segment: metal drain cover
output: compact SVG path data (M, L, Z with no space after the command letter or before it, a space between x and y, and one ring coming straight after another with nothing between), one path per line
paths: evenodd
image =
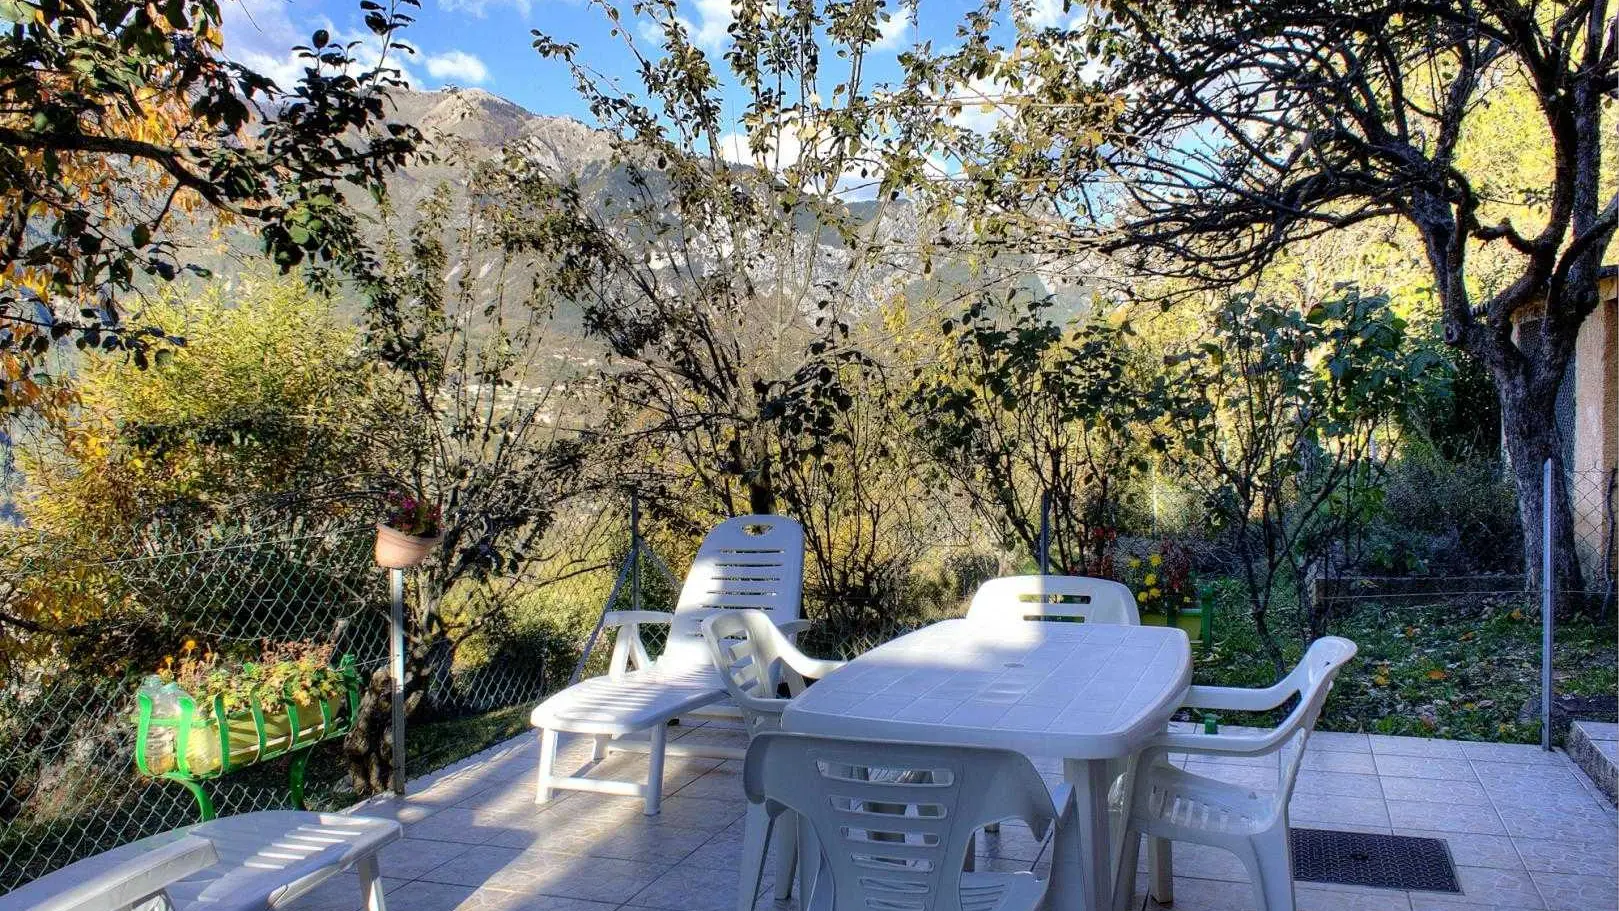
M1441 839L1301 828L1291 828L1290 837L1295 880L1411 890L1461 893L1448 844Z

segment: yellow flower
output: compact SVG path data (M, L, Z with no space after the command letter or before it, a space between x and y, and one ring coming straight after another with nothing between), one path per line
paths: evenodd
M1158 566L1162 564L1162 556L1158 554L1152 554L1149 559L1150 564L1154 566Z
M1128 566L1132 569L1139 568L1141 564L1140 559L1131 557L1128 561Z
M1150 588L1148 593L1150 597L1157 598L1161 593L1159 588L1155 587Z
M1150 573L1144 577L1144 584L1150 587L1156 585L1158 580L1156 574Z
M183 645L183 652L189 652L195 650L197 643L192 639L186 639Z

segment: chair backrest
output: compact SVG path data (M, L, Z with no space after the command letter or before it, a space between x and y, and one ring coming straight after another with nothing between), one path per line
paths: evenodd
M1354 642L1342 637L1328 636L1316 640L1283 682L1286 687L1299 692L1299 702L1278 727L1279 733L1288 739L1279 752L1278 800L1284 807L1289 800L1307 740L1317 721L1337 675L1342 668L1356 653L1358 648Z
M766 731L779 729L780 716L790 700L779 695L781 686L785 682L791 695L797 695L806 686L803 679L783 659L795 647L765 613L753 610L730 610L711 614L701 626L715 667L719 670L728 692L743 714L750 736Z
M705 538L688 573L677 602L667 644L659 660L685 664L709 664L711 660L701 629L702 621L716 612L737 609L763 610L775 624L800 619L803 578L803 531L793 519L774 515L750 515L729 519L716 526Z
M1023 819L1041 838L1057 812L1044 783L1026 756L1005 750L832 739L785 733L764 733L752 740L745 764L744 787L750 801L763 804L772 817L791 809L811 828L821 848L822 875L817 875L814 890L832 889L832 910L877 909L881 911L961 911L960 880L974 830L1010 818ZM824 894L814 894L804 901L803 907L827 908Z
M970 604L966 619L976 622L1002 623L1029 620L1062 620L1139 626L1139 615L1135 599L1127 587L1115 581L1081 576L1025 575L991 579L980 586Z

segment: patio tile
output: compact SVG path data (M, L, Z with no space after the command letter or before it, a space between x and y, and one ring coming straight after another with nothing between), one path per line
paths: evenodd
M1482 786L1474 781L1389 776L1380 779L1383 795L1390 800L1415 800L1486 806L1491 806L1492 802Z
M1312 824L1317 827L1349 825L1375 827L1387 827L1391 825L1390 814L1381 797L1364 798L1317 794L1295 793L1289 804L1289 821L1296 825Z
M532 805L532 737L413 791L409 800L384 800L359 811L405 819L409 838L385 850L382 861L393 911L631 911L728 911L733 905L743 829L739 762L671 757L670 772L682 784L667 791L662 814L646 818L637 799L566 792L542 808ZM1443 911L1599 909L1616 907L1616 813L1586 791L1564 756L1454 743L1464 758L1434 754L1448 751L1430 741L1348 734L1314 738L1304 758L1290 813L1297 826L1387 832L1445 839L1457 864L1464 894L1416 893L1308 883L1297 886L1300 911ZM1204 911L1251 911L1257 904L1240 863L1233 854L1207 846L1175 845L1177 908ZM1042 852L1028 827L1010 822L979 841L979 869L1026 870ZM1187 767L1208 777L1258 788L1274 788L1276 766L1270 757L1257 761L1198 756ZM295 911L356 911L358 878L346 874L299 901ZM644 754L614 754L615 774L634 779L644 768ZM718 726L701 736L726 739L737 735ZM791 909L762 897L759 909ZM576 755L588 759L588 741L579 741ZM689 727L683 737L705 732L706 725ZM419 877L408 884L393 875Z
M1245 882L1233 882L1176 876L1173 884L1175 901L1173 905L1163 906L1154 901L1144 901L1145 885L1144 877L1138 877L1135 897L1131 904L1131 908L1144 908L1150 911L1165 911L1169 909L1196 909L1200 911L1253 911L1257 903L1252 887Z
M728 799L745 799L743 787L742 763L733 761L727 761L686 784L673 793L683 797L694 797Z
M747 805L744 799L725 800L683 796L678 795L662 800L660 814L646 819L655 826L667 826L700 829L712 831L723 829L743 816Z
M493 874L483 883L487 888L583 899L600 902L624 903L670 869L670 865L645 863L615 859L573 856L542 851L525 851L509 864Z
M1295 895L1297 906L1302 911L1406 911L1410 906L1405 893L1388 890L1369 891L1364 892L1335 890L1316 883L1300 883L1295 886Z
M417 881L386 894L389 911L469 911L474 905L469 901L478 890L474 887Z
M453 842L472 845L481 844L503 832L497 815L470 808L450 807L426 817L420 821L405 825L405 836L416 839Z
M1300 769L1296 781L1296 793L1302 793L1354 797L1377 797L1386 796L1379 778L1373 775Z
M1369 740L1372 753L1379 755L1397 755L1455 759L1465 758L1459 741L1414 737L1371 734Z
M1436 831L1472 833L1490 835L1506 835L1507 832L1493 807L1486 805L1476 805L1431 801L1397 800L1392 799L1387 802L1390 825L1399 828L1423 828Z
M1246 886L1249 882L1248 873L1234 853L1211 846L1188 843L1175 843L1172 850L1173 868L1178 881L1180 877L1241 883ZM1139 856L1140 869L1144 871L1147 858L1144 844Z
M457 856L442 863L417 877L419 881L476 887L486 883L502 871L519 863L523 853L522 849L485 845L471 846Z
M1506 836L1463 832L1451 832L1428 829L1396 827L1392 833L1396 835L1439 839L1446 842L1454 863L1459 866L1485 867L1516 870L1523 869L1524 865L1513 840Z
M1508 908L1539 909L1544 907L1540 894L1528 873L1520 870L1508 870L1489 868L1457 866L1456 871L1465 899L1474 903ZM1413 900L1422 893L1412 893Z
M1470 760L1529 765L1555 765L1561 767L1567 766L1566 756L1559 751L1547 752L1536 745L1481 742L1469 742L1460 742L1463 754Z
M1483 911L1488 908L1497 911L1537 911L1544 906L1538 903L1530 906L1514 905L1509 902L1500 904L1491 903L1488 896L1472 897L1448 893L1412 892L1407 894L1412 911Z
M1359 774L1374 774L1378 771L1371 753L1321 751L1319 752L1306 750L1301 758L1300 770L1325 771Z
M720 870L679 866L662 875L634 896L628 903L633 906L666 909L673 911L731 911L737 904L738 877L734 870Z
M712 832L670 826L658 827L632 820L621 824L605 824L586 818L559 824L550 821L532 831L511 831L490 841L488 845L574 855L612 858L671 864L681 861L709 840Z
M1517 806L1567 809L1573 811L1600 811L1612 808L1581 788L1575 775L1545 768L1539 775L1527 774L1504 778L1496 776L1481 776L1481 784L1493 803L1499 806Z
M1604 838L1578 840L1579 833L1569 832L1567 839L1515 839L1513 843L1524 867L1533 872L1552 872L1571 874L1604 876L1613 874L1619 867L1619 851L1611 832Z
M452 842L427 840L406 837L383 848L379 855L379 866L385 876L405 880L415 879L467 851L470 846Z
M602 903L563 897L486 888L480 888L456 907L454 911L613 911L620 906L610 903Z
M1584 875L1533 871L1530 875L1545 901L1546 908L1556 911L1594 911L1600 909L1619 907L1619 881L1611 871L1606 875Z
M1560 840L1575 832L1581 837L1614 839L1615 835L1614 813L1602 810L1581 810L1556 807L1505 807L1501 817L1508 834L1515 838Z
M1316 731L1311 733L1307 743L1307 749L1320 751L1365 753L1372 751L1368 734L1362 733L1323 731Z
M1447 780L1478 781L1472 766L1467 760L1403 754L1375 754L1376 773L1385 777L1405 777Z

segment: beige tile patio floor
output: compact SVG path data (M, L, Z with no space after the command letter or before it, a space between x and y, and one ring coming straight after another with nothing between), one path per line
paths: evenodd
M534 738L523 736L414 784L408 798L374 800L356 811L396 818L406 825L406 838L381 856L390 911L607 911L646 908L670 911L732 911L744 808L739 762L669 758L663 812L656 818L643 817L638 800L571 792L540 808L533 804ZM1531 747L1321 732L1311 739L1290 809L1294 826L1431 836L1447 840L1457 867L1463 894L1424 893L1301 883L1297 891L1301 911L1465 911L1482 907L1560 911L1605 911L1619 907L1616 813L1564 754ZM1230 854L1194 846L1175 846L1175 909L1233 911L1255 907L1246 876ZM1009 824L979 843L981 868L1046 870L1040 846L1026 827ZM1274 756L1260 760L1194 761L1190 767L1231 780L1274 781ZM359 893L354 877L340 877L299 901L299 911L354 909ZM742 732L721 722L681 726L677 737L743 744ZM641 754L614 754L597 768L621 777L640 777L647 759ZM565 742L563 757L573 768L587 760L588 744ZM770 910L774 904L767 890L756 907ZM1055 778L1057 763L1039 764Z

